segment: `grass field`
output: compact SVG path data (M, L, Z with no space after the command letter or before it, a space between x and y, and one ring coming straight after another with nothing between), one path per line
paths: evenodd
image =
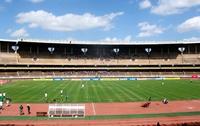
M48 94L48 102L53 102L53 99L56 99L57 102L120 102L139 101L143 101L147 100L150 95L154 101L161 100L166 97L170 100L183 100L196 99L200 99L200 80L193 80L192 82L189 80L157 80L123 81L40 81L22 80L20 81L14 81L4 85L0 87L0 92L6 92L6 95L12 99L12 102L19 103L28 103L26 102L35 103L41 103L45 102L44 95L46 91ZM63 95L61 98L60 90L63 90ZM81 85L84 85L83 89Z

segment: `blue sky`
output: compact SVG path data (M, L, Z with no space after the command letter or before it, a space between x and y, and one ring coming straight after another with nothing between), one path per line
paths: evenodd
M96 41L100 40L111 41L125 41L156 40L154 41L163 40L200 40L200 0L0 0L0 38L11 39L27 38L34 39L45 39L68 40L87 40Z

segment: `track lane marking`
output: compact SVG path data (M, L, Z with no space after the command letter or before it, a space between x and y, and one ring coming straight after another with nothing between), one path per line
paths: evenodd
M96 114L94 103L92 103L93 113L95 116Z

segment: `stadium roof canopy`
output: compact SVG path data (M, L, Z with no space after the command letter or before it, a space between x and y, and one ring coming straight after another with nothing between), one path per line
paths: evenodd
M43 40L27 39L15 39L17 40L11 39L13 40L9 39L0 39L0 42L7 42L24 43L39 43L43 44L41 43L48 44L67 44L84 45L161 45L178 44L200 44L200 41L114 41L116 42L110 41L111 42L107 41L83 41L71 40L73 41L67 40Z

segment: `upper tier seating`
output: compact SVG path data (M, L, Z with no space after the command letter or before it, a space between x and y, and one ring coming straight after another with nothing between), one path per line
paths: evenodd
M82 57L78 57L80 58L74 57L55 57L57 56L52 57L51 55L43 57L37 56L39 57L24 57L22 56L17 53L0 53L0 64L31 64L58 65L164 65L183 64L199 64L200 62L200 55L198 54L182 54L184 55L178 54L176 58L163 59L163 57L151 57L150 55L149 59L146 55L146 57L142 57L126 58L127 59L121 58L112 58L114 57L106 58L92 58L86 57L88 58Z
M200 72L190 72L186 71L178 72L168 71L170 72L148 71L145 72L141 71L142 72L134 71L125 72L123 71L61 71L40 71L19 71L15 72L0 72L0 78L7 77L13 77L30 78L34 78L39 77L37 78L46 77L192 77L192 75L200 75Z

